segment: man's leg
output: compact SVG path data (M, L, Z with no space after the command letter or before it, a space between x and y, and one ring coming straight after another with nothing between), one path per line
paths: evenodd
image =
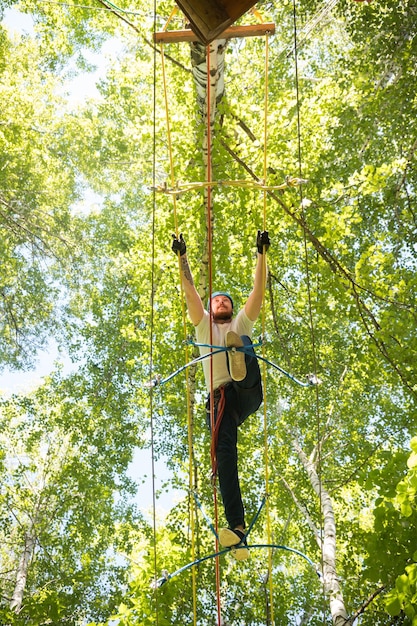
M225 345L228 349L226 353L227 357L227 366L230 374L233 381L241 381L246 377L247 373L245 361L245 354L240 349L244 345L241 337L235 331L227 331L225 338Z
M234 332L233 335L239 339L240 346L246 346L246 352L238 351L240 358L244 357L244 364L245 376L240 380L233 380L232 384L236 394L233 406L238 425L242 424L247 417L257 411L263 399L261 377L259 363L252 345L252 340L247 336L243 334L240 338ZM229 359L231 358L231 353L227 352Z
M228 409L226 400L226 406L219 430L217 448L216 452L219 482L226 518L230 528L234 528L240 526L244 527L244 512L239 481L238 472L237 435L237 423L235 417Z
M244 511L238 475L237 434L237 422L233 411L228 411L227 402L219 431L217 450L218 478L225 514L229 528L224 528L219 531L219 540L222 547L232 547L232 553L237 560L243 560L249 557L249 551L246 545L244 529L245 528Z
M253 348L251 339L247 335L242 335L241 338L242 343L246 348L245 354L246 376L242 381L236 381L237 387L244 389L252 389L261 383L261 376L258 359Z
M260 371L258 361L255 352L253 348L251 339L245 335L239 336L235 331L227 331L225 342L227 348L229 348L226 353L228 369L233 381L237 383L239 387L246 388L253 388L260 380ZM242 350L243 347L247 347L245 351ZM232 348L238 348L235 350Z
M257 410L262 400L262 388L260 371L258 361L251 346L248 354L244 353L246 365L246 375L242 381L234 382L225 389L225 403L224 412L219 430L216 455L218 467L219 484L224 506L226 518L230 529L245 529L244 512L238 475L237 435L238 427L248 416ZM239 345L252 346L250 338L246 336L241 336Z

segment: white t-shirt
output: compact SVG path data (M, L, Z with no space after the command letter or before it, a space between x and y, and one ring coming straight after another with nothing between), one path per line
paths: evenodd
M251 337L254 322L249 319L243 308L229 323L218 324L214 322L212 325L212 346L225 346L225 339L226 333L230 330L236 332L239 336L244 335ZM203 368L206 385L209 392L211 386L210 361L213 360L213 389L216 389L232 380L227 368L227 364L226 351L215 354L212 358L208 357L202 361ZM197 343L210 344L210 317L209 312L205 311L202 319L196 327L196 333ZM203 355L210 352L210 348L199 347L200 354ZM215 347L212 351L215 352Z

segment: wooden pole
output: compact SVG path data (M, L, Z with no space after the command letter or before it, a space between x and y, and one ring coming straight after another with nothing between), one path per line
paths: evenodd
M218 35L219 38L235 38L261 36L269 34L275 34L275 23L262 23L260 24L242 26L231 26ZM152 35L155 43L166 43L189 42L198 41L201 39L190 29L185 30L156 32Z
M222 33L230 26L236 22L240 17L256 4L256 0L176 0L177 5L188 18L190 22L192 30L197 34L198 40L207 45L215 39L219 38Z

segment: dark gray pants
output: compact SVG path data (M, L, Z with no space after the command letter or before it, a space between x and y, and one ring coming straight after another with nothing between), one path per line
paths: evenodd
M225 397L225 405L218 435L218 441L216 451L219 485L227 521L230 529L240 525L245 526L244 512L238 474L238 459L237 450L238 426L243 423L248 416L256 412L262 401L262 389L260 367L252 347L250 353L245 355L247 374L244 380L238 382L234 381L226 385L224 389ZM219 394L215 389L214 396L214 423L216 423ZM210 426L210 397L208 397L206 405L208 423ZM244 345L252 345L250 338L242 335Z

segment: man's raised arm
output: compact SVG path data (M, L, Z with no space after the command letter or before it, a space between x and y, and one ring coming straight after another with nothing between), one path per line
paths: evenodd
M244 308L247 315L251 321L255 321L258 317L261 310L265 288L266 274L266 255L264 255L270 246L270 241L268 231L264 231L262 232L258 230L257 239L257 248L258 252L255 273L253 289L249 296Z
M204 307L201 299L195 287L191 271L188 262L186 251L186 245L181 233L178 239L175 234L173 236L172 249L179 257L181 279L189 315L190 319L194 326L198 325L203 317L204 313Z

